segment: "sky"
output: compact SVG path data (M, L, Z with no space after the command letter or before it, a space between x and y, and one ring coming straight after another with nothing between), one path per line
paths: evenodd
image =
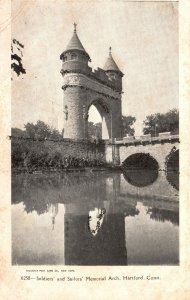
M27 122L35 122L39 119L47 123L52 115L52 101L58 120L58 130L63 129L63 99L61 68L60 54L64 51L73 33L73 23L77 22L77 33L84 47L90 56L92 61L89 65L94 69L98 67L102 68L108 56L109 46L112 46L112 56L121 70L124 74L123 80L122 115L131 115L136 117L135 130L136 135L142 134L143 121L147 115L159 112L163 113L174 108L178 108L178 2L135 2L102 0L98 1L80 0L76 1L52 0L12 0L12 38L15 38L24 45L23 54L23 64L27 73L19 77L14 75L12 83L12 127L23 128ZM92 108L90 114L90 121L100 121Z

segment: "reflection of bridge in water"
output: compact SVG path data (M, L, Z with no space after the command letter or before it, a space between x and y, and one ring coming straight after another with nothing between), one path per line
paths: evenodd
M92 208L100 202L105 201L113 201L117 202L119 197L124 195L139 199L139 200L144 197L152 201L159 200L165 205L168 201L173 202L178 202L178 191L171 182L167 181L166 178L165 172L158 172L154 182L151 183L144 186L139 187L136 185L137 181L131 182L127 181L122 173L108 173L104 172L86 173L87 172L78 174L71 173L60 175L54 175L50 176L42 175L25 175L17 176L12 183L12 200L13 204L23 202L28 212L35 210L40 214L46 211L46 204L51 203L74 203L89 202ZM129 171L133 176L133 181L135 172L138 177L139 171ZM144 170L144 177L149 175L149 170ZM139 182L139 176L138 178L138 184Z
M171 200L174 201L178 201L179 194L177 188L173 187L177 185L175 177L173 177L173 182L167 180L166 177L167 174L163 171L158 172L149 170L140 171L142 170L135 171L129 170L125 172L130 174L128 175L129 179L131 174L135 177L135 174L138 178L138 182L137 182L136 181L134 186L132 182L127 181L125 175L121 175L120 180L121 182L120 195L127 195L141 199L145 198L151 200L167 201ZM149 173L150 175L150 180L153 175L151 174L155 174L155 180L149 185L147 180L147 185L143 186L138 186L139 180L139 176L142 181L145 181L143 177L149 177ZM178 173L173 172L174 176L178 177Z

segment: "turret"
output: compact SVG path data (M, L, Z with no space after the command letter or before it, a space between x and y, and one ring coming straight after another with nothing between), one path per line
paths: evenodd
M82 73L86 73L88 74L90 69L88 66L88 62L90 61L90 57L84 48L81 42L78 37L76 30L76 25L74 22L74 30L73 35L64 52L60 55L60 59L61 59L63 63L61 72L64 77L64 73L77 72Z
M67 47L60 57L62 61L62 68L61 72L63 77L63 83L62 87L64 95L63 103L64 121L64 138L75 139L86 139L88 136L88 113L91 105L96 105L97 108L102 118L102 137L105 139L110 138L121 137L121 110L122 74L112 57L110 48L109 56L105 65L104 70L100 69L93 71L88 65L90 58L89 54L87 53L79 39L76 30L76 24L74 24L74 30L73 35Z
M108 77L111 81L116 81L116 84L119 89L122 90L122 78L124 74L122 73L114 60L112 56L111 50L111 46L109 49L109 55L103 69L106 73Z

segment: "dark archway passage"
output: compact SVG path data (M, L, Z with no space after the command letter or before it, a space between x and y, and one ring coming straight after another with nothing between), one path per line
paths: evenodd
M138 153L130 155L122 164L123 168L124 169L133 169L131 170L137 169L135 170L143 169L154 170L158 170L159 166L158 167L158 163L155 158L154 158L148 153Z
M134 186L140 187L144 187L149 185L151 184L157 179L158 175L158 163L153 157L148 154L141 153L137 153L130 156L125 160L122 166L123 172L124 177L126 181Z
M167 162L167 170L174 170L179 171L179 150L175 150L177 151L173 151L169 154Z
M169 154L166 165L166 176L168 181L175 189L179 190L179 150L175 150L177 151L173 151Z

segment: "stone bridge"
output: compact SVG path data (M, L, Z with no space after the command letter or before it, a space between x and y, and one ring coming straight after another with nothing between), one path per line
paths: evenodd
M127 137L122 140L114 140L111 144L111 142L108 143L106 149L106 161L112 163L116 165L122 165L123 162L132 155L137 154L148 154L157 161L159 169L162 170L166 170L168 161L170 157L171 157L173 153L177 153L179 150L179 135L170 135L170 133L164 133L166 134L161 134L157 137L152 137L149 135L145 135L138 138L132 137Z

